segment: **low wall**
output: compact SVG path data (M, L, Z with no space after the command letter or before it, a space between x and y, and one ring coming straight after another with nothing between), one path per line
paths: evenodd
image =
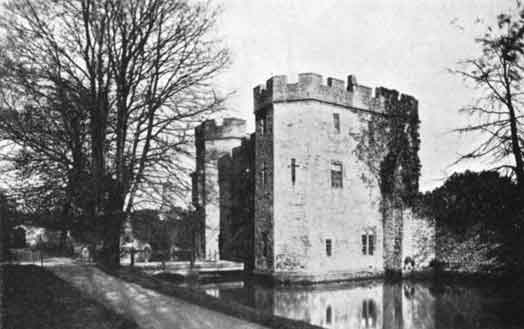
M409 209L404 211L403 218L402 250L403 272L420 271L426 270L430 267L431 263L436 257L436 225L434 219L418 215ZM412 262L406 261L410 259Z

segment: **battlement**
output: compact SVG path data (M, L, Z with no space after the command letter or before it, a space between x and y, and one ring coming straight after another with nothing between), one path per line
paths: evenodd
M273 77L266 81L266 85L261 85L254 88L254 96L255 112L260 109L272 103L306 100L316 100L343 106L368 110L370 106L370 101L372 97L372 88L357 84L356 78L352 75L348 76L347 83L342 80L330 77L327 80L327 84L323 84L323 76L315 73L299 73L297 83L287 83L287 76L283 75Z
M231 152L232 159L236 159L240 157L248 152L248 153L252 152L254 157L254 151L255 133L251 134L241 139L241 144L238 146L233 148Z
M254 110L255 112L273 103L298 101L303 100L315 100L341 106L368 111L380 111L380 100L386 97L391 97L390 92L395 92L399 101L406 101L415 100L412 96L402 95L395 91L380 87L375 89L357 83L357 78L353 75L349 75L346 82L340 79L329 77L324 85L322 75L314 73L299 73L297 83L288 83L285 75L274 76L268 80L265 85L260 85L254 88Z
M383 87L379 87L375 89L375 98L378 99L388 99L397 103L400 103L409 106L416 106L418 102L416 98L410 95L404 94L399 93L397 90L390 89Z
M213 119L207 120L195 128L195 135L206 140L220 139L231 138L236 138L240 139L246 136L246 121L242 119L230 117L228 118L224 118L221 123Z

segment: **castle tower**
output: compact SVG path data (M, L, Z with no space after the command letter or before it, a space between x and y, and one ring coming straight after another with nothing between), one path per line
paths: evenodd
M217 260L219 257L219 246L218 241L219 237L220 223L219 188L218 169L218 159L226 154L229 154L233 148L241 145L242 138L246 136L246 121L236 118L224 118L222 124L218 124L213 120L207 120L195 128L196 164L196 170L192 174L193 205L196 209L196 219L199 223L196 238L196 256L200 259Z
M371 153L361 152L371 122L379 117L383 118L386 105L382 96L373 97L373 89L358 84L354 76L349 76L347 82L329 77L325 86L321 75L312 73L299 74L298 83L287 83L287 76L276 76L268 80L265 86L254 88L254 110L256 119L255 148L255 196L254 273L269 275L280 281L327 281L379 275L384 274L386 259L396 258L387 253L400 253L397 247L388 249L392 243L384 243L384 227L389 227L388 237L397 240L402 237L390 236L402 231L401 222L390 225L384 225L388 220L384 215L380 177L376 168L380 168L380 159L375 159Z

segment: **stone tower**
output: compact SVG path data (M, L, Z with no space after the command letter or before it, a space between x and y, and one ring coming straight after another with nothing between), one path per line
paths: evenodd
M384 154L363 153L363 140L368 138L370 128L375 120L385 117L388 104L382 95L388 90L382 89L374 94L372 89L358 84L354 76L349 76L346 82L329 77L324 85L321 75L312 73L299 74L298 83L287 83L287 76L276 76L268 80L265 85L254 88L254 109L256 121L255 150L254 272L269 275L280 281L323 281L382 275L389 264L398 265L397 261L387 261L402 257L400 248L391 246L397 242L384 243L386 227L388 240L402 242L402 223L397 217L392 225L384 209L383 190L380 177L381 158Z
M246 121L236 118L225 118L220 125L214 120L207 120L195 128L196 164L196 170L192 174L192 178L193 204L196 210L196 219L199 225L196 236L197 248L196 252L197 258L202 259L215 260L219 258L219 247L218 243L220 224L219 188L218 169L218 159L226 154L229 154L233 148L241 145L242 138L246 136Z

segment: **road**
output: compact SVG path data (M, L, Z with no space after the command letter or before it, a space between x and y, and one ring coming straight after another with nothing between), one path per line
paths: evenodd
M244 329L248 328L261 329L265 327L236 318L195 305L171 296L167 296L132 283L127 282L109 275L93 266L62 263L64 264L48 264L47 268L61 278L107 307L135 322L142 328L147 329L198 329L206 328L221 329Z

